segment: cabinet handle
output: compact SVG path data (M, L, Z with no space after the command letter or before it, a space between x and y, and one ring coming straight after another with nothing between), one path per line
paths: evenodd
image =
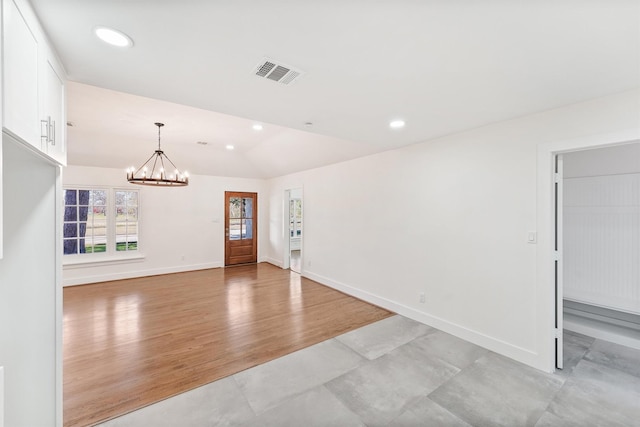
M44 139L47 144L50 143L55 146L56 142L55 135L55 121L51 121L51 116L48 116L46 120L41 120L41 139ZM44 126L44 132L43 129L43 124Z
M49 122L50 118L46 119L48 120L41 120L41 139L44 139L47 144L49 141L49 129L50 125ZM44 132L43 129L43 124L44 126Z

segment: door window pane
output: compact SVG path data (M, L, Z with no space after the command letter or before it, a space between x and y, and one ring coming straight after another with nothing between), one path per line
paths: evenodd
M229 200L229 218L241 218L242 216L242 199L237 197L231 197Z
M246 218L252 218L253 212L253 199L251 198L243 198L243 217Z
M241 237L241 219L229 219L229 239L232 240L239 240Z
M290 211L289 209L290 216L290 237L301 237L302 233L302 199L290 199Z
M253 219L244 219L243 221L242 234L242 239L252 239L253 237L252 233L253 231L252 229Z

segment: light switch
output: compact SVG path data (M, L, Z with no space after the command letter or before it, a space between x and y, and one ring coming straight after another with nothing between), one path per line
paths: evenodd
M527 242L531 244L533 244L537 243L537 234L535 231L532 231L528 232Z

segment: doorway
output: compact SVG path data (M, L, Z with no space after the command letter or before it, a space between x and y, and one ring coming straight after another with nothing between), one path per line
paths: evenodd
M549 320L548 328L539 335L540 348L545 349L543 353L550 357L542 362L551 371L563 367L563 327L567 328L564 304L566 287L565 276L564 229L563 219L564 197L563 179L566 166L566 156L571 153L583 152L592 149L621 146L639 141L640 135L636 129L625 132L618 132L606 135L541 144L538 148L538 208L537 259L541 297L551 304L541 304L540 309L548 314L542 317ZM594 164L603 165L602 158ZM629 343L619 343L630 347Z
M556 369L556 354L555 347L557 335L562 332L555 325L556 314L558 313L558 303L562 298L556 298L557 292L555 278L555 263L556 257L562 257L562 253L555 250L556 205L554 198L556 165L555 160L557 155L586 149L620 145L626 144L640 140L640 129L635 128L626 130L545 143L538 145L537 172L537 219L536 224L537 232L533 234L536 245L537 285L537 295L540 302L537 307L537 311L541 324L536 340L539 351L539 365L541 369L552 372ZM559 340L558 344L562 344L562 336Z
M640 271L637 266L640 255L640 201L638 197L640 186L640 142L615 146L570 152L563 155L563 197L560 203L563 211L562 228L563 287L562 304L565 330L640 349Z
M289 211L290 219L289 217L290 225L290 269L297 273L301 273L302 227L302 198L292 198L290 201Z
M225 192L225 266L229 266L241 264L253 263L257 263L257 193L243 192Z
M284 259L283 268L288 268L292 271L301 274L303 262L303 211L302 188L285 190L284 208L285 220Z

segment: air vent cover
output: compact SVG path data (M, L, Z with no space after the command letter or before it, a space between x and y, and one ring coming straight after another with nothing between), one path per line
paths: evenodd
M286 85L291 84L304 74L301 70L291 67L273 59L265 58L255 67L254 72L256 76L268 79Z

